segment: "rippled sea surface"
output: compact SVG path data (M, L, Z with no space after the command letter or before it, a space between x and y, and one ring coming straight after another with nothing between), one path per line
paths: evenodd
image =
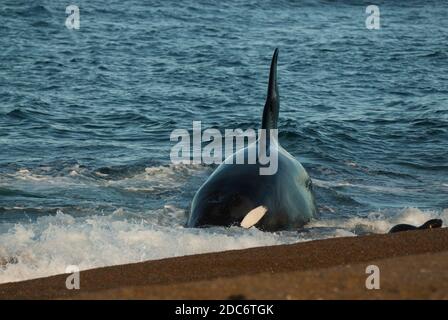
M381 30L366 30L366 4L361 1L227 1L223 3L207 0L184 4L173 1L95 1L79 0L72 2L80 7L80 30L70 30L65 27L67 1L2 0L0 7L0 266L0 283L65 272L65 266L74 264L86 268L204 252L287 243L323 238L385 232L395 223L419 224L432 217L439 217L448 222L448 3L441 1L379 1ZM213 170L209 165L170 165L170 133L177 128L191 129L193 120L202 121L203 128L259 128L264 103L270 59L275 47L279 47L279 83L281 99L279 133L281 144L305 166L315 183L320 217L300 232L265 233L255 229L221 228L198 230L183 228L186 211L195 192Z

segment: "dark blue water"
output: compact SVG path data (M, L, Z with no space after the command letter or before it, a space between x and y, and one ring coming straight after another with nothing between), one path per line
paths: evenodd
M1 272L5 281L59 272L66 261L85 267L223 249L221 236L232 242L231 248L291 241L292 234L266 235L256 232L250 236L235 230L188 231L182 228L186 210L196 190L212 171L212 166L171 166L169 155L173 143L169 138L173 129L191 129L193 120L202 121L203 128L259 128L264 103L270 59L275 47L279 47L279 81L281 100L279 134L282 145L300 160L314 180L321 217L311 226L357 234L360 228L384 232L395 221L421 222L430 216L448 217L448 3L441 1L377 1L381 15L381 30L367 30L365 25L367 1L228 1L224 4L209 0L181 4L174 1L73 1L80 9L80 30L69 30L65 26L67 1L2 0L0 11L0 256L19 256L19 264L5 264ZM110 244L109 256L134 248L132 255L111 259L98 256ZM140 233L139 241L122 240L118 235ZM166 246L168 239L183 239ZM212 236L215 246L206 244Z

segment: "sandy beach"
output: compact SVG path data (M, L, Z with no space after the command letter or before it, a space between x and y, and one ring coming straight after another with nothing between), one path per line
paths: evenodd
M448 299L448 228L380 235L327 239L288 245L265 247L180 257L82 271L80 275L81 290L67 290L65 286L66 274L56 276L0 285L0 299ZM377 265L380 270L380 290L368 290L365 286L367 265Z

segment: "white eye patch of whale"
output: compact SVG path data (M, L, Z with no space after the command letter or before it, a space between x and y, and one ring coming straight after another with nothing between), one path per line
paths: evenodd
M264 206L258 206L250 211L243 219L240 224L240 226L247 229L257 224L266 213L268 209Z

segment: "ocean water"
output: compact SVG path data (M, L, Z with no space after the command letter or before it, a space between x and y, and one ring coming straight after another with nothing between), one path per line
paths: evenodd
M80 9L80 30L69 30L65 26L67 0L2 0L0 7L0 257L0 283L63 273L67 265L77 265L82 269L205 252L289 243L334 237L386 232L396 223L420 224L428 219L438 217L448 222L448 3L441 1L379 1L381 29L368 31L365 26L367 1L227 1L223 3L207 0L193 2L120 0L106 1L72 0ZM187 229L184 225L189 204L195 192L213 170L214 166L170 164L170 133L175 129L192 129L192 121L202 121L203 128L259 128L264 103L270 59L275 47L279 47L279 83L281 99L279 135L281 144L304 165L314 181L320 216L301 231L272 233L236 228Z

